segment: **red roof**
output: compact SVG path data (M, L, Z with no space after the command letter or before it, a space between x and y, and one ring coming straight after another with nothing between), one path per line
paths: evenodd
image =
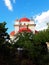
M31 30L26 28L23 28L18 31L19 32L24 32L22 31L31 32ZM16 35L15 34L15 31L13 31L9 34L12 36Z
M24 32L22 31L31 32L31 30L26 28L22 28L17 32ZM12 36L16 35L15 34L15 31L13 31L9 34ZM35 30L35 34L39 32Z
M22 28L17 32L24 32L22 31L31 32L31 30L27 28Z
M18 21L21 22L25 22L23 21L28 22L31 20L27 18L22 18Z
M13 31L9 34L12 36L16 35L15 34L15 31Z

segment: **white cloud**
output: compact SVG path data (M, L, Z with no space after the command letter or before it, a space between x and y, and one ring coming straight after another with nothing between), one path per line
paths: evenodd
M13 9L12 5L10 0L4 0L5 5L7 6L10 11L14 10Z
M47 25L46 25L49 21L49 10L45 12L43 12L39 15L37 15L35 16L36 26L36 30L42 30L47 28Z

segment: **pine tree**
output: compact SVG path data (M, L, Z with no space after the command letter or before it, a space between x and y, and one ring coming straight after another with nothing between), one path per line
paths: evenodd
M7 65L7 63L10 61L8 61L10 57L9 58L10 54L10 46L9 39L10 39L8 34L7 31L8 28L5 27L6 23L4 22L2 23L0 23L0 65L3 65L1 64L5 65L4 64Z
M0 23L0 45L5 44L6 41L8 41L9 37L8 33L6 32L8 28L5 28L6 22L2 22L4 23Z

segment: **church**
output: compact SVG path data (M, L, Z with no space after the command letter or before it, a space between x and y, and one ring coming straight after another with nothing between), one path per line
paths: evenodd
M33 32L33 34L37 33L38 31L35 30L35 25L36 27L35 21L32 19L30 19L25 17L20 19L15 20L14 25L14 32L13 30L10 34L10 38L13 39L15 34L19 33L20 32L26 31L27 32Z

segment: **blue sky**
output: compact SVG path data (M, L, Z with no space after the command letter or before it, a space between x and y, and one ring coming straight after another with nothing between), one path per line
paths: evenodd
M8 33L10 33L13 29L14 31L14 27L13 24L14 26L14 21L18 18L19 19L23 17L28 17L29 18L33 17L35 21L36 25L36 30L42 30L46 28L46 26L47 28L46 23L49 22L49 0L0 0L0 22L6 21L5 22L7 23L6 27L8 27Z

